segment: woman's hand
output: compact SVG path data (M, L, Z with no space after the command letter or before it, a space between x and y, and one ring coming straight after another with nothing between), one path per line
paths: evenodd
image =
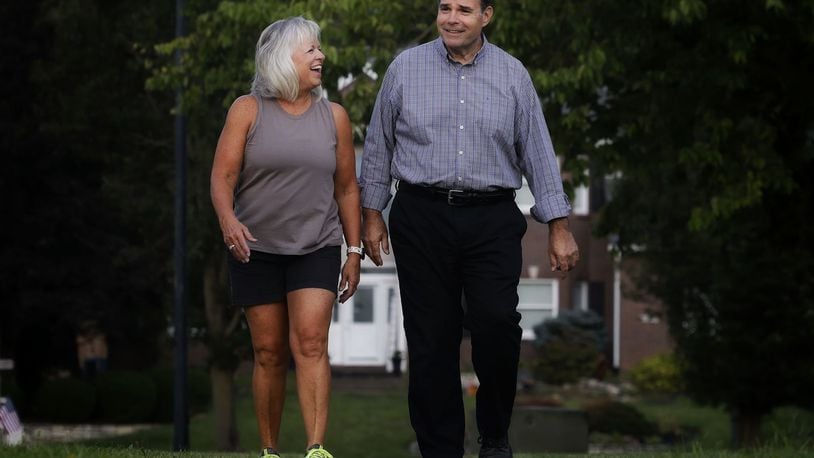
M361 256L355 253L349 253L346 261L342 269L341 277L339 285L339 302L343 303L348 299L356 292L360 279L360 270Z
M252 235L246 226L241 223L234 216L221 221L221 229L223 233L223 240L233 257L237 260L244 263L248 263L250 259L250 249L247 241L258 241Z

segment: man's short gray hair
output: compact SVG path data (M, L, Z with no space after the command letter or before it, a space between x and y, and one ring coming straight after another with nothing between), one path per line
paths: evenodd
M485 11L486 8L491 6L494 10L494 0L480 0L481 7L482 11ZM440 1L442 0L438 0L440 5Z
M255 74L250 91L263 97L276 98L294 101L299 93L299 77L291 56L296 48L307 41L319 41L320 29L316 22L301 17L291 17L274 22L266 27L261 34L256 46L255 63ZM318 97L322 97L322 89L320 85L311 92Z

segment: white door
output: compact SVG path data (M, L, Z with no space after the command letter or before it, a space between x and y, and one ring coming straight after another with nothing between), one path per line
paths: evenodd
M329 357L332 365L347 366L386 366L392 352L392 346L388 340L392 333L390 329L395 322L393 317L394 275L363 274L357 290L353 297L343 304L335 304L334 316L329 335Z
M361 284L349 304L348 311L350 315L349 324L345 333L347 348L346 360L348 365L380 365L384 364L383 334L386 329L382 305L386 300L382 293L384 288L376 285L366 284Z

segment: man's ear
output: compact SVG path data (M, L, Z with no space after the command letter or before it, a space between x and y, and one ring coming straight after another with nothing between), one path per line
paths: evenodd
M494 11L492 6L490 5L485 8L482 13L482 26L485 27L489 24L493 15Z

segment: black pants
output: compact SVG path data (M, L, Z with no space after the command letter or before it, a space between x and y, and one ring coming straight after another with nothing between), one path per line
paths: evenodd
M482 437L501 438L507 434L515 395L521 333L519 322L517 287L522 267L521 239L526 230L526 220L512 200L472 206L449 206L445 200L401 190L396 194L390 214L390 233L399 278L409 356L409 405L411 422L423 457L462 457L465 420L460 377L460 347L463 326L470 330L472 345L472 362L480 383L476 400L478 430ZM462 308L462 291L467 309Z

